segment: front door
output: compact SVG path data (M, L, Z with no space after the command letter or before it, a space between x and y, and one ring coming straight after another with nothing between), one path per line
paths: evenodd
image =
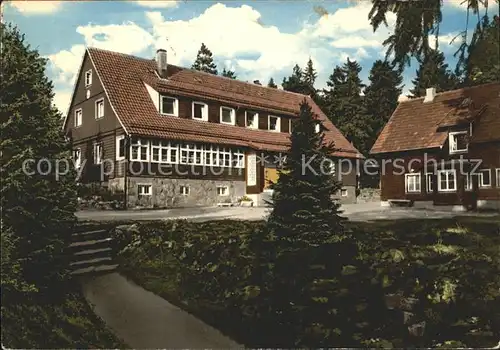
M271 183L276 183L278 179L279 174L278 173L278 169L276 168L264 168L264 180L265 178L264 186L264 190L270 191L271 190L270 187Z

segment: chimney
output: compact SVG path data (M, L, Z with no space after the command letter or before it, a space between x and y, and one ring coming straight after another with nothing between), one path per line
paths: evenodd
M436 95L436 88L432 87L433 88L427 88L426 91L426 95L423 102L425 103L432 102L433 102L434 99Z
M253 83L257 85L262 85L259 80L254 80Z
M164 49L158 49L156 53L156 57L157 69L158 75L162 78L167 78L167 69L168 65L167 60L167 51Z

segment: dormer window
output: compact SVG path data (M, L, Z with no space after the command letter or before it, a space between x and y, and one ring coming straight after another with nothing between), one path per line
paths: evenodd
M193 102L192 105L192 118L197 120L208 121L208 105L204 103L200 102Z
M450 132L449 135L449 145L450 153L458 153L467 152L468 148L468 135L467 131L462 131L458 132Z
M246 111L246 115L245 117L246 123L246 127L254 129L258 129L258 113L251 111Z
M268 118L268 130L278 132L280 131L280 121L279 117L270 115Z
M226 107L221 107L220 110L220 122L224 124L228 124L235 125L235 112L234 108Z
M92 70L89 70L85 72L85 86L87 87L91 85L92 83Z
M165 96L161 96L160 105L160 113L165 115L178 116L178 101L176 98Z

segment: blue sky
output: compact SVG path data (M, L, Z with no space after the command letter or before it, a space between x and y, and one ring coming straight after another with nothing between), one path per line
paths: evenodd
M318 70L317 87L323 87L335 65L343 63L349 57L358 61L363 68L361 76L365 82L370 68L374 60L384 57L385 51L381 44L392 28L382 28L375 33L371 30L367 17L371 1L311 1L198 1L73 1L69 2L47 1L16 1L4 5L4 21L16 24L26 35L27 41L49 60L47 73L54 82L56 95L55 103L62 111L66 110L85 46L92 46L144 57L152 57L157 48L167 48L169 62L184 66L191 66L202 41L211 49L220 70L224 67L235 70L239 79L246 81L260 80L265 84L272 76L278 84L289 74L296 63L303 67L310 56ZM446 55L449 65L454 68L456 61L453 56L456 44L450 44L450 40L465 27L465 9L460 4L462 0L445 0L444 13L439 42L440 48ZM416 67L412 66L405 71L405 92L409 90ZM321 15L318 10L320 6L329 13ZM394 16L389 16L389 24L394 24ZM490 10L498 13L498 9L491 5Z

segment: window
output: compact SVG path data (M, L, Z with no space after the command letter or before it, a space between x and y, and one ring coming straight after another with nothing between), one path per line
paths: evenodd
M103 154L103 150L102 143L94 143L93 152L94 164L101 164L102 162Z
M227 186L217 186L216 191L217 189L217 195L222 196L227 196L229 194L229 190Z
M468 149L468 143L467 139L468 139L467 131L463 131L459 132L450 132L449 137L449 143L450 153L455 153L466 152Z
M178 116L178 101L176 98L165 96L161 96L160 111L161 114L176 116Z
M457 187L456 176L456 171L454 170L442 170L438 171L438 191L443 192L451 192L456 191Z
M92 83L92 70L89 70L85 72L85 86L87 87L91 85Z
M208 105L204 103L198 102L193 102L192 105L192 118L194 119L206 121L208 120Z
M235 123L235 111L233 108L225 107L221 107L220 110L220 121L221 123L234 125Z
M232 162L233 162L232 166L236 168L244 168L244 152L241 150L236 150L236 151L232 153Z
M320 125L318 122L315 126L315 133L319 133L320 131Z
M472 176L474 175L470 174L466 174L465 177L465 182L464 189L467 191L471 191L473 189Z
M246 115L245 117L246 123L246 127L256 129L258 129L258 113L251 111L246 111Z
M289 133L291 134L293 132L292 127L292 123L293 125L292 120L293 119L290 119L288 120L289 124Z
M496 187L499 188L500 188L500 168L497 168L496 171Z
M80 168L81 164L81 150L82 149L78 148L73 151L73 156L75 169L76 169Z
M102 98L98 100L97 100L95 104L95 119L99 119L104 117L104 99Z
M346 197L348 196L348 192L347 189L342 189L341 192L341 197Z
M152 185L146 184L140 184L137 186L138 190L138 195L141 196L151 196L152 194Z
M426 192L428 193L432 193L434 189L434 178L433 173L426 173Z
M78 127L82 125L82 108L75 110L75 127Z
M116 160L121 160L125 159L125 136L123 135L116 137Z
M492 183L491 182L491 170L489 169L481 169L479 172L479 187L491 187Z
M279 117L273 116L269 116L268 119L268 130L280 132L280 121Z
M190 191L190 190L189 186L185 186L183 185L181 186L180 187L180 194L185 196L189 195Z
M405 182L406 192L409 193L420 193L421 191L421 177L420 173L416 173L414 174L405 174Z
M134 161L148 161L149 159L149 142L146 140L137 138L133 138L131 142L131 153L130 151L131 156L130 159Z

